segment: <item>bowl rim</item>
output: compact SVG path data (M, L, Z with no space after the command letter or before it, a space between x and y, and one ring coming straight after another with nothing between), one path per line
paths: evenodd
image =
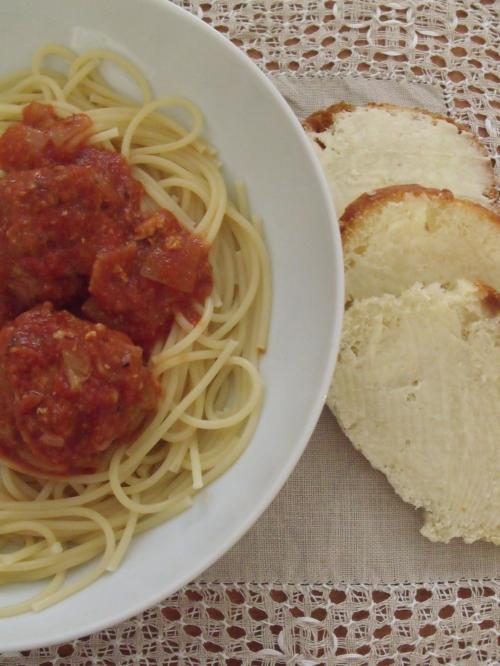
M329 229L336 263L335 308L332 314L333 325L328 357L324 359L322 380L318 384L315 401L310 407L308 418L295 438L295 442L279 473L267 487L246 517L219 546L216 550L202 560L195 569L177 579L175 585L159 585L156 594L142 597L134 604L128 604L125 610L118 610L107 618L106 622L91 619L80 629L73 631L55 631L48 644L42 640L10 641L6 647L0 646L0 658L4 649L8 652L49 647L77 639L82 636L98 632L127 620L155 606L163 600L183 587L219 559L251 528L277 495L289 477L303 453L314 430L326 400L338 353L344 309L344 276L342 247L335 208L327 181L312 146L299 121L285 100L271 81L246 54L197 16L167 0L139 0L143 4L155 5L184 21L207 33L227 51L229 57L237 59L261 81L273 98L277 105L296 128L296 137L310 157L310 163L323 194L323 203L329 213ZM0 621L8 623L8 617Z

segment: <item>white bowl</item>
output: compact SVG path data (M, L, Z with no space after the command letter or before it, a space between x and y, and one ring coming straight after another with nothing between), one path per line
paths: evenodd
M343 306L343 266L339 234L326 183L300 125L276 90L241 51L199 20L164 0L42 0L0 0L0 75L28 65L33 50L49 41L58 41L78 50L100 46L110 47L131 57L145 72L159 95L186 95L201 106L207 119L207 134L218 149L230 175L246 182L253 209L263 216L273 270L273 306L269 349L262 366L267 389L265 404L256 434L242 458L220 479L201 493L192 510L136 539L120 569L67 600L40 613L0 620L0 652L25 649L67 641L119 622L151 606L189 582L223 554L245 533L273 499L291 472L306 445L322 408L338 350ZM0 589L0 606L19 599L20 589ZM34 590L24 588L23 597Z

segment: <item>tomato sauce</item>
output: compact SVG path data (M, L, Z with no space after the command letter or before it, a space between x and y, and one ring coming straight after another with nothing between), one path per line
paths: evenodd
M189 309L190 302L204 300L212 288L211 269L208 260L208 246L198 237L183 229L171 213L160 211L148 217L142 212L144 195L142 185L134 179L129 166L120 154L87 144L91 131L91 120L83 113L60 120L49 105L32 103L23 110L23 121L9 127L0 138L0 167L7 173L0 181L0 275L0 325L10 317L46 300L78 312L83 304L83 313L94 320L105 322L129 334L149 352L154 343L164 336L176 311Z
M147 357L155 343L165 338L177 311L196 319L194 304L203 301L213 289L208 244L182 227L173 215L165 210L144 214L145 193L124 158L116 152L88 144L93 128L89 117L80 113L61 120L51 106L34 102L24 108L22 122L11 125L0 138L0 168L5 174L0 179L0 326L4 325L0 340L0 456L23 459L20 450L61 474L94 468L100 455L111 443L125 439L144 418L157 396L139 370L146 372L137 355L141 347ZM133 381L130 373L103 378L99 367L114 367L125 345L136 361ZM73 353L76 364L89 369L84 388L72 386L64 366ZM98 331L73 314L109 326L99 347L84 344L85 334ZM53 337L56 320L67 338ZM146 405L139 399L142 391L147 395ZM137 408L134 413L129 411L134 400ZM58 313L53 307L71 311ZM142 387L137 393L133 382ZM110 398L118 394L117 403Z
M89 117L84 114L76 114L64 119L59 119L51 106L34 102L23 109L23 122L8 127L0 139L0 168L7 172L32 169L71 161L78 153L80 148L84 146L91 133L92 123Z

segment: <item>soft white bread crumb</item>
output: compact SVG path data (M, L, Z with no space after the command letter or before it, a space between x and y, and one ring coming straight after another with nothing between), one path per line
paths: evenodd
M346 312L339 358L328 401L345 433L376 469L381 470L403 500L426 510L422 534L432 540L446 542L454 537L461 537L467 542L483 539L500 545L500 295L464 280L459 282L448 290L437 284L413 286L399 296L387 295L355 301Z
M372 104L357 107L344 104L338 104L311 115L303 124L313 143L330 185L339 216L348 204L364 192L394 184L412 183L440 189L448 189L458 196L471 199L486 205L495 205L494 172L486 150L474 136L444 116L423 111L384 104L380 105Z
M446 282L460 278L483 282L500 292L500 215L474 202L457 199L448 191L427 189L419 186L393 186L363 195L349 206L340 220L344 252L347 300L390 293L398 294L418 281L425 283Z

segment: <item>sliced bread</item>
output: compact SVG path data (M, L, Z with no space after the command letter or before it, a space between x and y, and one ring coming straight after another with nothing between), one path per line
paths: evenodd
M494 171L485 148L473 135L446 117L425 111L386 104L369 104L365 106L353 106L341 103L313 114L304 121L304 127L313 142L331 188L338 215L341 215L346 206L364 192L394 184L412 183L451 191L457 196L468 198L493 207L496 199Z
M483 282L500 291L500 216L491 210L473 202L455 198L449 191L402 185L384 188L361 196L347 208L340 220L344 251L346 278L346 301L387 293L398 294L418 281L425 283L446 282L460 278Z
M340 352L333 383L327 401L345 433L376 469L382 471L402 499L426 511L422 534L432 540L445 542L460 536L467 542L483 539L500 545L500 295L488 288L475 285L468 281L459 281L449 289L435 283L424 287L418 283L398 296L386 295L355 301L346 313Z

